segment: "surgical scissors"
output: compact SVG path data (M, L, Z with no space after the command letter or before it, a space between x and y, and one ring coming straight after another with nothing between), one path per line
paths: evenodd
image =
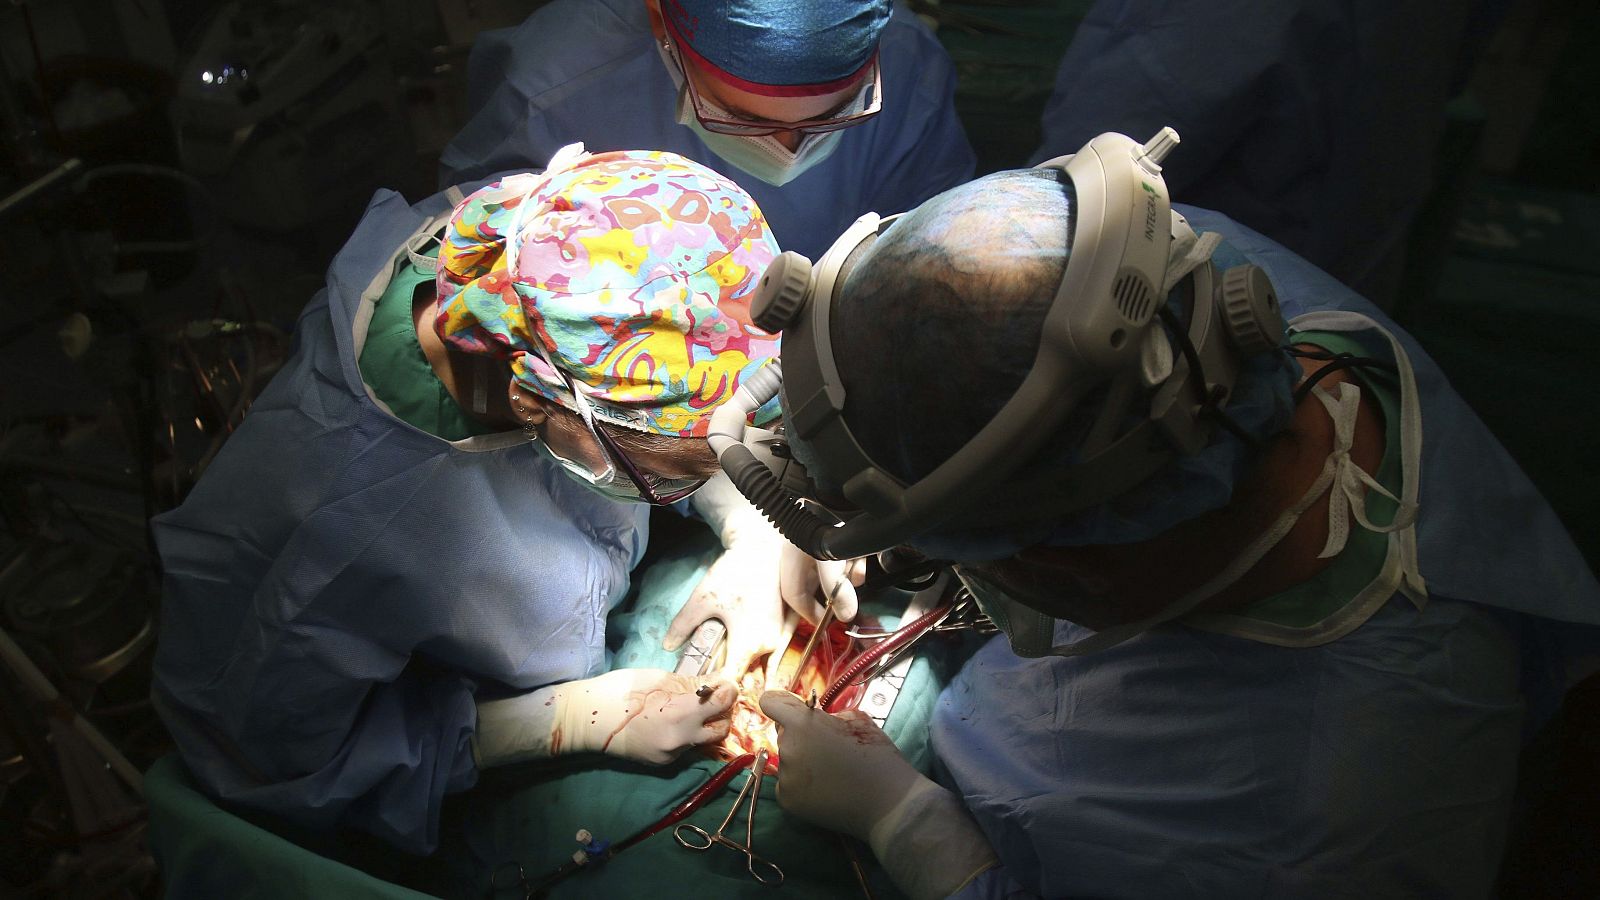
M750 774L732 806L714 834L708 833L702 828L690 823L681 823L674 828L674 838L681 846L696 851L707 851L715 844L722 844L744 854L747 860L747 869L753 878L761 884L776 886L783 883L784 873L777 865L755 854L752 847L754 817L768 754L766 750L761 750L754 760ZM746 823L746 841L742 844L725 837L724 832L745 801L746 795L750 795L750 806Z

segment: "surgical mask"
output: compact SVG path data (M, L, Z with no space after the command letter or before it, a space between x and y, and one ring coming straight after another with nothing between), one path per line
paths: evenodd
M537 442L543 451L563 468L570 477L608 499L624 502L651 502L640 489L632 476L618 471L611 453L621 454L622 450L609 448L599 433L592 404L568 373L562 372L572 399L569 405L576 411L588 430L605 465L604 471L597 472L580 462L566 458L552 448L547 441ZM647 479L650 490L667 502L686 498L708 479L695 477L665 478L640 470L635 463L634 468L641 479ZM550 360L541 346L534 349L548 364Z
M606 467L604 471L597 473L583 463L566 458L549 446L547 441L537 443L548 456L560 465L570 477L601 495L612 500L637 503L648 502L632 479L625 474L618 472L608 453L596 438L602 458L606 460ZM650 487L659 496L666 496L703 485L705 478L681 478L673 479L652 477L646 472L644 477L651 478ZM592 434L595 426L588 422Z
M545 452L563 468L571 477L605 497L624 502L651 502L627 473L619 472L612 457L613 452L601 438L590 403L577 388L572 387L573 404L587 427L605 464L605 470L597 473L582 463L568 459L551 448L546 440L539 443ZM641 470L635 465L640 478L647 479L650 490L664 502L685 498L705 482L706 478L663 478Z
M718 157L766 183L776 186L783 186L828 158L837 147L842 131L805 135L796 149L792 151L783 145L775 135L759 136L736 136L707 131L695 116L685 89L680 89L678 121L692 130Z
M692 130L718 157L766 183L779 187L786 184L828 158L837 147L842 131L805 135L796 149L791 152L775 135L757 136L727 135L706 130L696 117L683 76L665 48L659 42L657 48L677 90L677 122ZM702 102L726 118L738 118L701 98ZM865 94L852 101L852 107L864 104Z

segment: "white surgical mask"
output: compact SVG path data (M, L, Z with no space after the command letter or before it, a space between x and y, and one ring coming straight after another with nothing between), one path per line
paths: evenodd
M781 187L828 158L837 147L843 130L805 135L796 149L791 151L774 135L760 136L736 136L707 131L695 116L685 89L680 89L678 121L692 130L718 157L766 183Z
M677 89L677 121L690 129L721 159L767 183L777 186L786 184L828 158L838 146L842 130L804 136L795 150L789 150L775 135L759 136L728 135L705 130L696 116L683 76L663 45L657 43L663 62ZM734 115L718 108L702 97L701 101L725 118L736 119ZM865 103L865 93L852 102L852 108ZM850 113L847 108L841 115Z

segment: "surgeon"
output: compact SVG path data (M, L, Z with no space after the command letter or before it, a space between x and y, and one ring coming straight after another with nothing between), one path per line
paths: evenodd
M410 206L395 193L380 193L298 324L298 348L183 504L153 522L165 573L162 631L153 696L193 776L212 797L311 827L358 827L418 854L436 847L442 797L471 787L484 767L587 752L655 765L725 735L736 688L725 678L690 679L655 670L606 671L605 616L623 597L645 544L650 506L688 498L724 538L724 604L751 608L728 629L747 643L773 642L781 624L774 539L760 536L758 514L730 490L703 503L697 490L718 471L704 438L708 417L742 381L775 360L778 340L749 322L747 296L778 248L757 204L736 185L701 165L664 151L584 153L575 145L558 154L544 173L512 175L463 197L451 191Z
M486 177L496 172L541 167L560 146L579 139L595 150L650 146L675 152L727 174L756 199L783 246L816 256L857 216L869 210L901 211L970 178L976 161L952 105L955 68L933 35L907 9L879 0L554 0L515 28L487 33L478 40L469 59L469 122L443 151L440 166L444 185Z
M784 255L757 299L757 321L784 326L788 455L804 465L808 495L849 520L843 527L802 528L804 515L771 505L796 540L822 556L898 543L947 561L1002 634L982 645L943 693L931 732L943 782L918 775L872 722L852 711L833 716L781 691L764 693L760 706L780 725L780 801L789 811L867 842L909 897L1489 896L1511 813L1519 750L1572 683L1595 670L1600 588L1544 500L1413 340L1364 300L1301 258L1221 215L1192 207L1168 212L1161 162L1172 140L1101 135L1069 161L992 175L947 192L886 225L869 217L811 269ZM749 482L734 449L719 454L742 488Z
M1098 0L1086 14L1060 63L1052 95L1042 115L1042 141L1033 162L1070 152L1104 130L1143 135L1170 124L1185 136L1185 153L1173 160L1166 177L1176 195L1229 216L1284 245L1387 310L1396 303L1408 235L1437 178L1435 158L1446 124L1446 105L1464 89L1481 51L1511 4L1505 0L1442 2L1435 0L1284 0L1191 4Z

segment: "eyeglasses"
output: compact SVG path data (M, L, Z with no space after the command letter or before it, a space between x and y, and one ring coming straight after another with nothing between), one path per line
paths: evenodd
M590 430L612 462L621 468L638 492L638 498L651 505L664 506L675 503L691 495L707 482L707 478L682 478L670 479L651 475L639 469L604 430L589 420Z
M707 131L726 135L756 137L791 131L806 134L820 134L836 131L862 123L874 116L881 110L881 71L876 58L871 63L871 80L853 100L842 108L861 107L858 111L844 115L820 117L791 122L737 118L701 97L674 41L668 37L662 43L680 73L697 119Z
M569 472L592 485L595 489L612 498L627 501L639 501L658 506L670 505L688 497L701 487L709 479L698 477L674 478L670 479L648 473L636 466L611 437L595 423L593 409L582 391L578 390L569 374L562 372L581 418L606 458L606 470L598 474L582 463L565 458L545 444L545 449ZM622 482L615 475L619 467L628 480Z

